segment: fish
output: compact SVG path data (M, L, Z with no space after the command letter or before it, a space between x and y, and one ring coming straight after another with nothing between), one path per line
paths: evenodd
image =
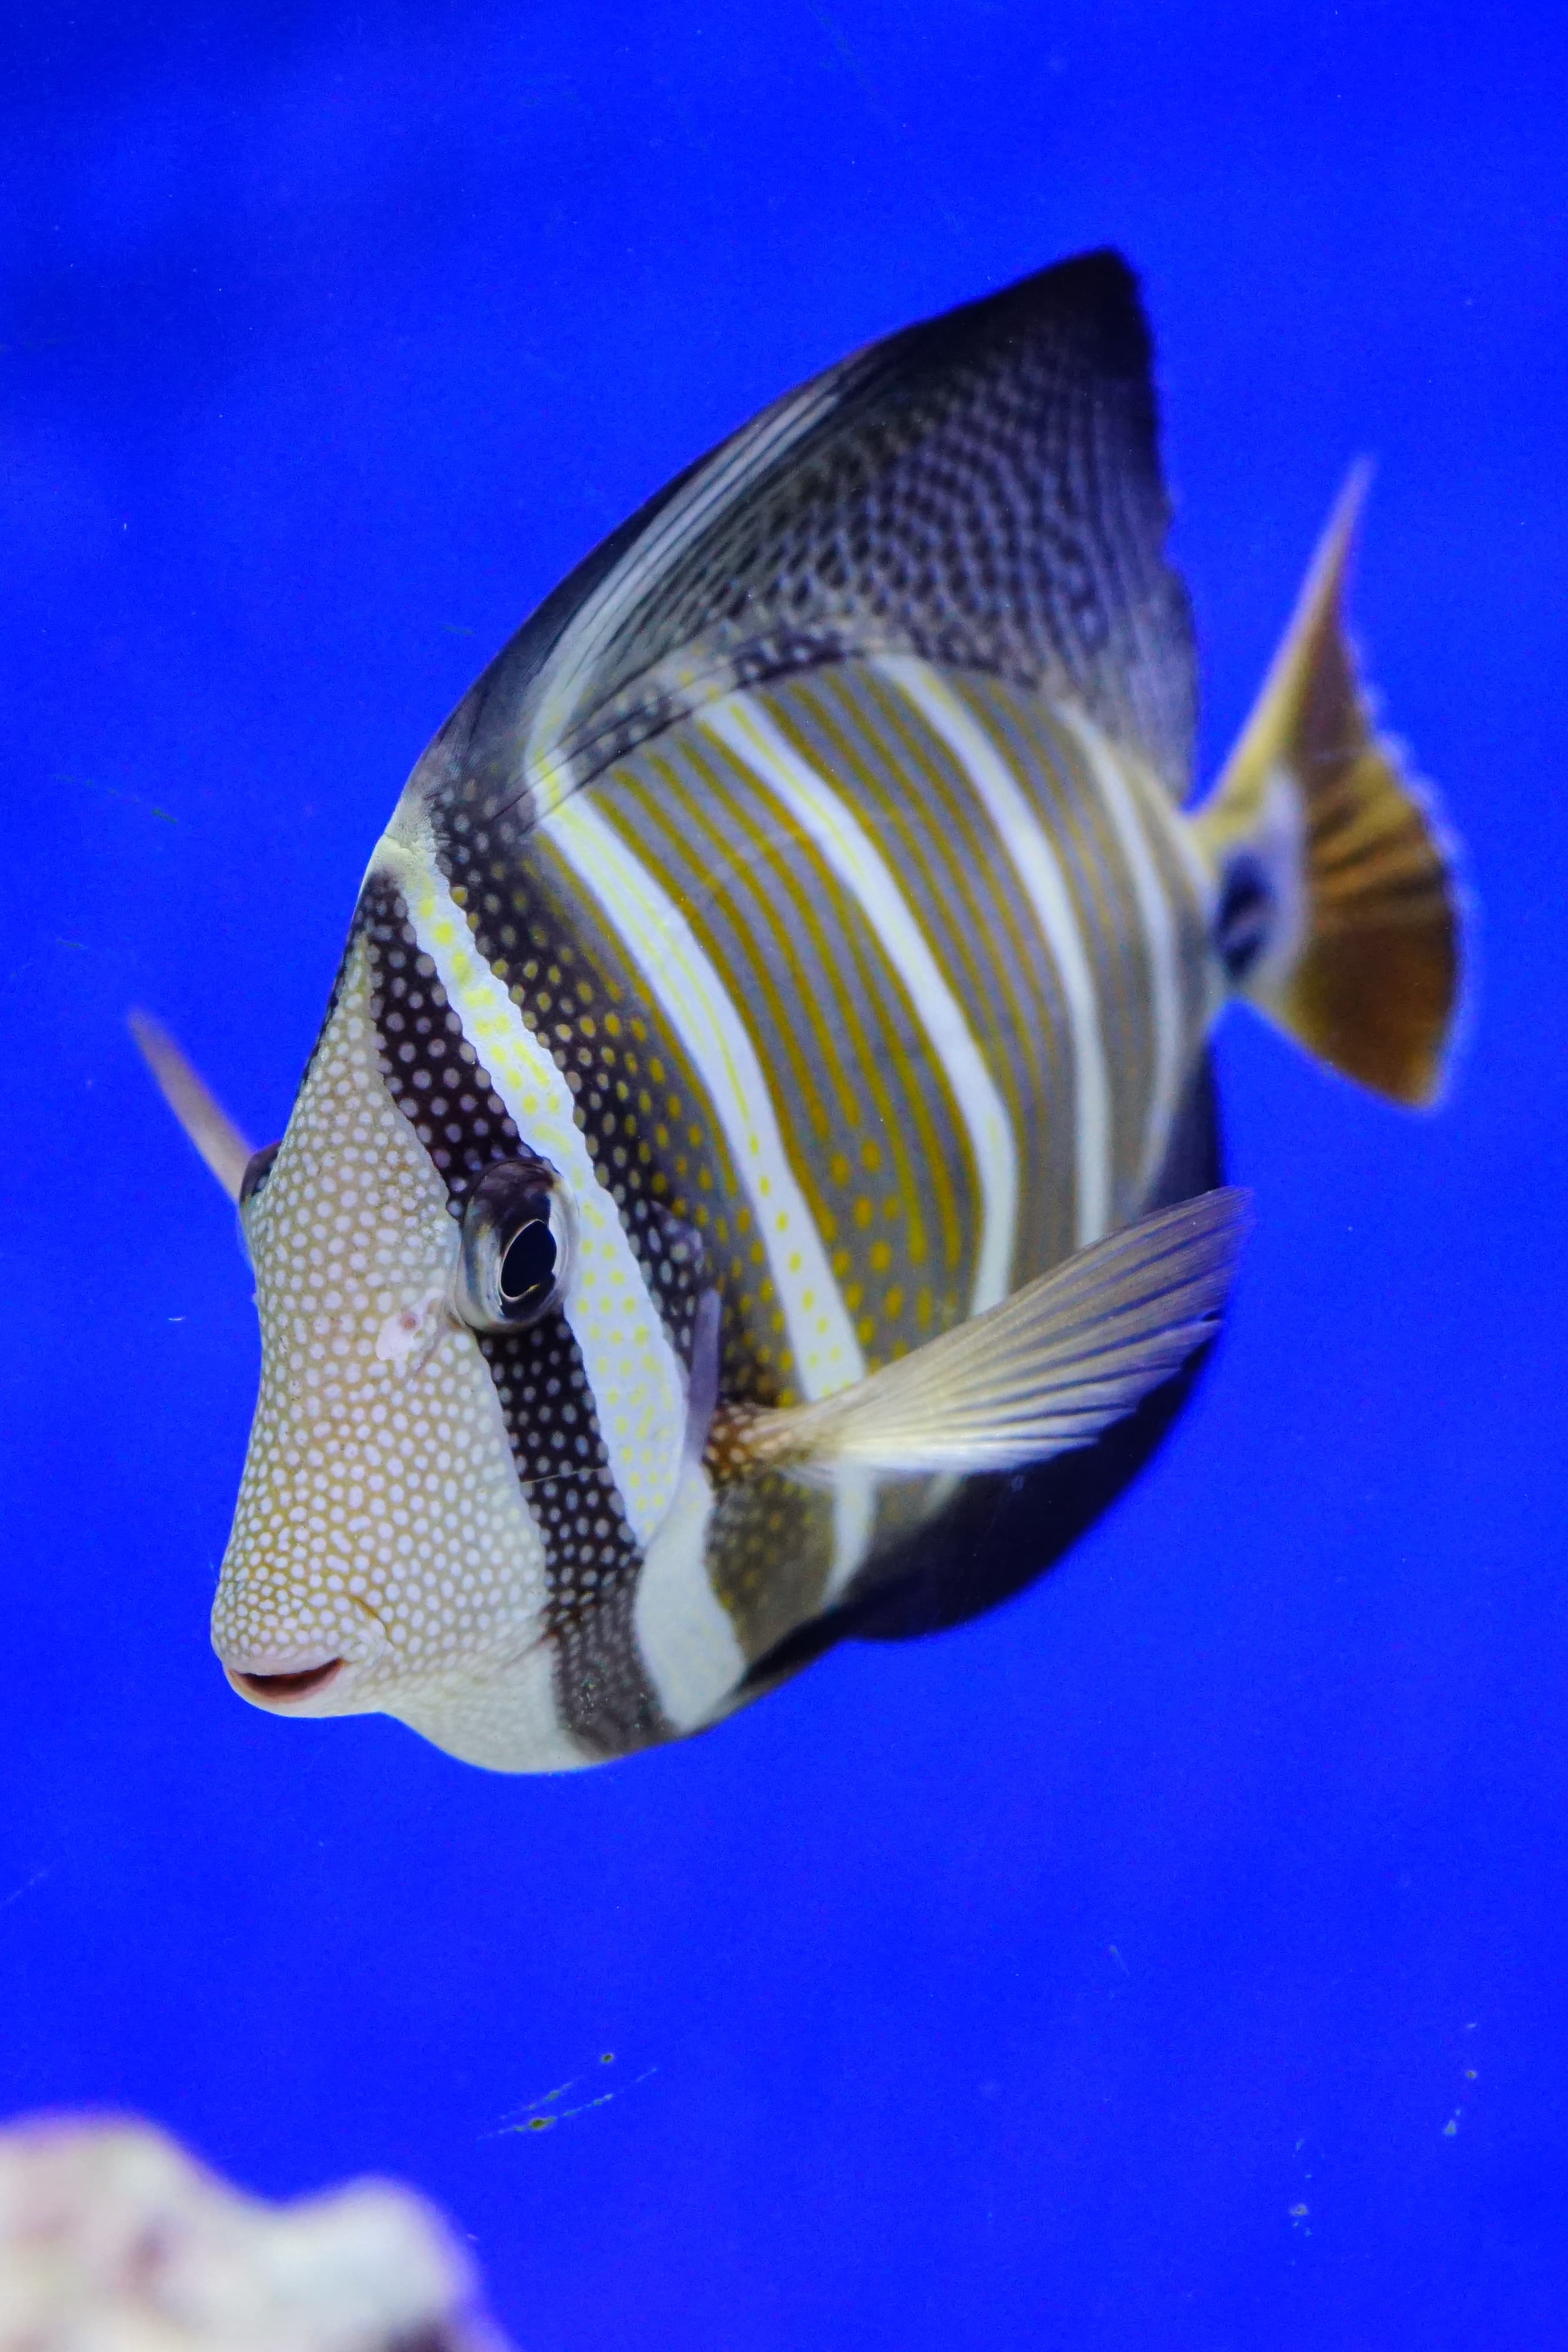
M866 347L776 402L648 501L550 593L432 738L371 854L328 1009L281 1142L256 1153L164 1030L141 1015L137 1033L173 1109L237 1208L262 1328L260 1394L212 1617L213 1644L235 1690L276 1715L391 1714L453 1756L500 1772L570 1770L712 1727L845 1639L908 1640L992 1609L1051 1567L1124 1491L1175 1424L1220 1330L1252 1207L1222 1171L1209 1039L1230 1003L1249 1005L1334 1072L1401 1106L1431 1105L1445 1087L1463 978L1465 900L1454 839L1375 719L1346 630L1343 592L1367 472L1356 468L1334 507L1254 709L1211 788L1193 801L1197 656L1187 595L1169 560L1150 331L1133 269L1109 249L1077 256Z

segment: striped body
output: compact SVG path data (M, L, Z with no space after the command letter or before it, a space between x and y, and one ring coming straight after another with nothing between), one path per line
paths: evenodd
M778 1642L875 1571L879 1556L953 1498L950 1479L807 1486L780 1474L728 1483L721 1446L683 1475L679 1363L688 1359L695 1297L709 1285L720 1298L719 1406L791 1403L831 1394L990 1305L1143 1208L1216 998L1205 876L1163 784L1087 721L988 678L890 657L726 696L619 761L528 828L491 827L454 866L452 885L404 886L403 907L476 1055L528 1146L554 1155L569 1132L606 1230L616 1227L630 1310L668 1344L649 1461L628 1451L614 1370L581 1345L587 1413L605 1441L616 1538L596 1562L611 1591L585 1605L573 1538L563 1548L529 1487L559 1611L574 1630L560 1654L562 1715L572 1738L610 1753L712 1717ZM549 1475L549 1431L534 1398L514 1430L525 1480ZM685 1239L683 1279L670 1284L672 1235Z
M583 562L494 661L428 746L371 860L331 1007L282 1143L236 1180L263 1329L262 1395L214 1614L214 1640L237 1688L297 1713L392 1712L455 1754L500 1769L557 1769L630 1752L712 1722L846 1631L892 1634L953 1621L1028 1580L1126 1484L1185 1393L1179 1368L1212 1332L1229 1246L1207 1211L1181 1244L1196 1290L1108 1236L1218 1183L1204 1054L1207 1028L1248 951L1246 844L1223 875L1202 826L1187 819L1195 670L1185 594L1167 564L1145 325L1124 264L1091 255L867 348L782 400L679 478Z

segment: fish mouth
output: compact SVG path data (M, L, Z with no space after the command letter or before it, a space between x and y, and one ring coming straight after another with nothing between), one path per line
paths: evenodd
M227 1665L225 1671L232 1684L245 1696L267 1706L286 1706L323 1690L340 1675L346 1662L339 1656L310 1667L289 1672L266 1673L245 1671Z

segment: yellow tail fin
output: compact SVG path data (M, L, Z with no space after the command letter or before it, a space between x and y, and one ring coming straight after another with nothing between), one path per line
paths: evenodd
M1433 810L1402 773L1394 746L1377 735L1345 635L1341 606L1344 576L1368 470L1358 467L1338 501L1262 691L1213 793L1196 818L1197 833L1220 877L1219 946L1238 990L1306 1047L1341 1072L1403 1104L1429 1104L1440 1092L1460 979L1460 910L1452 849Z

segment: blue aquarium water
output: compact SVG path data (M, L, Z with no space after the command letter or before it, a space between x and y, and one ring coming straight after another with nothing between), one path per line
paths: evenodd
M468 2231L520 2346L739 2347L1452 2347L1563 2341L1568 2223L1562 1194L1568 1003L1568 620L1563 597L1568 37L1556 9L966 5L250 6L53 12L5 35L3 246L6 1148L0 2105L130 2107L270 2196L372 2168L412 2179ZM278 1134L318 1027L364 864L415 755L484 662L577 558L671 475L774 395L861 342L1076 250L1113 242L1139 268L1157 340L1167 462L1204 659L1203 774L1212 776L1249 702L1346 462L1376 457L1354 614L1384 710L1464 837L1477 908L1466 1053L1438 1116L1404 1116L1333 1079L1240 1011L1218 1046L1231 1172L1257 1191L1257 1226L1227 1338L1176 1438L1113 1515L1026 1598L940 1640L844 1649L717 1733L572 1779L500 1778L455 1762L391 1720L275 1722L226 1688L206 1635L257 1375L256 1324L232 1214L158 1101L124 1029L132 1003L165 1019L255 1139Z

